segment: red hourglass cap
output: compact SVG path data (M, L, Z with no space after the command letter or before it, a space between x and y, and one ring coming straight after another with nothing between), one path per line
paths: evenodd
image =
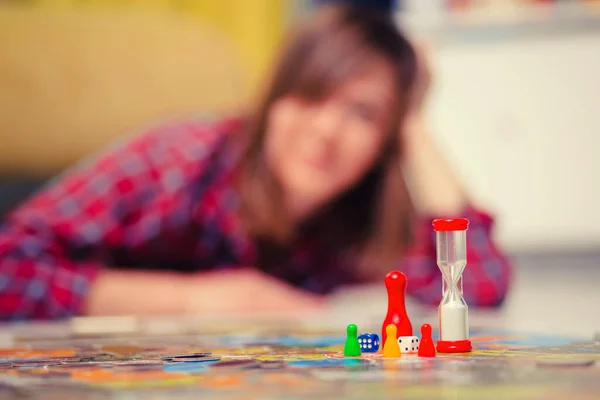
M464 218L455 218L453 219L435 219L432 224L435 231L460 231L467 230L469 223L468 219Z

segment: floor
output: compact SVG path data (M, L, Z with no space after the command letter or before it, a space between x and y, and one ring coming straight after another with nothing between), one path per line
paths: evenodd
M572 334L590 337L600 329L600 254L581 254L579 255L527 256L516 258L517 274L514 290L502 312L505 323L510 326L521 327L531 330Z
M600 331L600 253L571 255L522 255L513 257L515 268L515 280L511 291L504 305L497 311L482 311L471 307L469 311L470 327L482 326L524 331L570 335L584 339L590 339ZM337 316L341 323L353 323L376 326L382 322L387 310L386 291L382 284L376 286L342 291L334 298L332 314ZM428 321L434 328L437 324L437 311L428 309L409 301L406 306L414 327Z

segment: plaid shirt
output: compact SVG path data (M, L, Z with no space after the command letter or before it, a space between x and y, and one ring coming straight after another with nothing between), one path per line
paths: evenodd
M236 212L238 199L232 185L232 172L235 158L224 146L224 138L240 125L236 120L213 123L190 122L157 127L93 159L85 161L54 181L9 216L0 228L0 319L63 318L79 314L85 297L99 269L109 267L179 270L188 272L239 266L254 266L257 258L256 246L244 230ZM490 237L492 217L469 206L462 216L471 220L467 236L468 265L463 275L464 297L469 305L497 305L501 303L509 286L510 270L507 260L496 248ZM297 248L287 261L269 273L302 288L319 293L327 293L339 285L356 282L350 268L336 256L307 243ZM441 274L436 264L435 236L430 220L423 220L416 233L416 240L399 261L398 266L408 277L407 294L436 306L441 298Z

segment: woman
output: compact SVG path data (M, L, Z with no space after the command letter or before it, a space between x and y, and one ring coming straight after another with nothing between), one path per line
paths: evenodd
M380 280L391 269L402 269L409 279L408 294L430 304L438 304L441 294L441 275L436 265L431 218L458 215L471 219L468 244L469 263L464 275L465 298L472 305L500 305L509 284L509 264L490 239L492 219L472 206L453 175L435 151L422 123L421 107L428 85L427 70L389 16L355 7L328 7L296 32L285 45L264 98L252 117L205 123L191 121L159 127L65 174L9 216L0 233L0 311L4 319L58 318L82 314L206 313L226 311L312 308L321 304L321 295L343 284Z

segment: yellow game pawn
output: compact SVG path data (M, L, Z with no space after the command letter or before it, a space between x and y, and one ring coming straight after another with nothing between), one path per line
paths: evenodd
M401 353L399 345L397 339L397 328L395 324L388 324L386 327L386 334L387 338L383 346L383 356L387 358L400 357Z

